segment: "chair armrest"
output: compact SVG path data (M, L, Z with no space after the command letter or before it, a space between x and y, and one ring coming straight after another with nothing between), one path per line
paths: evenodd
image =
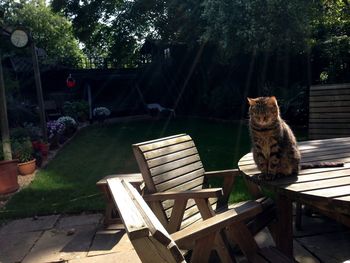
M223 170L215 171L205 172L204 176L207 178L222 177L223 179L223 186L222 184L223 191L223 195L218 201L218 205L219 207L223 206L227 206L230 194L232 192L234 183L235 182L235 178L240 175L240 171L237 169L230 169L228 170Z
M178 192L174 191L155 193L149 194L145 194L143 197L145 201L162 201L172 199L176 200L177 199L201 199L206 198L221 197L223 193L222 192L222 188L210 188L206 189L190 190Z
M225 212L216 215L208 219L198 222L170 235L181 249L190 249L194 244L197 239L202 238L214 232L217 232L227 227L232 225L237 222L243 222L248 219L253 217L260 213L261 213L262 209L260 204L254 201L249 201L237 209L231 209Z

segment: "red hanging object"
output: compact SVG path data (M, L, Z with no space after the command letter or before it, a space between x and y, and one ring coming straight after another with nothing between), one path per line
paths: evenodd
M68 88L74 88L76 86L76 82L75 80L71 75L70 73L66 81L66 84Z

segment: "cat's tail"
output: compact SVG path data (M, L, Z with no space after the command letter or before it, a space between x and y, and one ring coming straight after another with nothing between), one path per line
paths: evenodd
M300 165L300 170L305 169L322 168L339 167L343 167L344 165L344 163L342 162L316 162L314 163L305 163Z

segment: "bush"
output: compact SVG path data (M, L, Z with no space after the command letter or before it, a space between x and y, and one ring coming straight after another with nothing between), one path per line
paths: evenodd
M24 163L22 162L27 162L33 159L33 153L34 153L33 149L32 144L29 138L21 138L23 139L13 140L12 143L12 148L13 156L14 158L19 160L19 162Z
M63 110L64 114L71 117L76 120L80 121L84 121L88 119L89 107L87 102L82 100L81 101L65 102L63 106Z

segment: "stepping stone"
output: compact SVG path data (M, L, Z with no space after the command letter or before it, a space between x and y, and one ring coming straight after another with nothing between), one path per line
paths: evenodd
M97 232L95 236L91 247L88 253L88 256L93 256L111 253L119 252L123 252L134 251L134 249L124 230L102 230Z
M42 231L34 231L32 232L8 233L4 234L0 234L0 262L6 263L7 262L21 262L22 260L42 234Z
M56 223L60 215L51 215L49 216L42 216L34 218L30 218L20 219L12 221L11 222L0 229L0 236L5 235L12 233L30 232L33 231L41 231L51 229Z
M41 238L38 240L28 255L24 258L23 263L55 262L60 261L86 257L93 237L96 231L96 225L91 224L91 225L76 226L74 234L67 235L69 228L63 229L59 229L55 228L50 230L45 231Z
M99 224L102 218L102 214L84 214L82 215L70 216L62 217L59 221L56 227L57 229L61 229L74 228L75 226L88 225L95 224L95 225Z
M124 263L141 263L141 261L137 255L135 251L127 251L125 252L120 252L103 255L87 257L78 259L70 260L67 262L72 263L117 263L115 262Z

